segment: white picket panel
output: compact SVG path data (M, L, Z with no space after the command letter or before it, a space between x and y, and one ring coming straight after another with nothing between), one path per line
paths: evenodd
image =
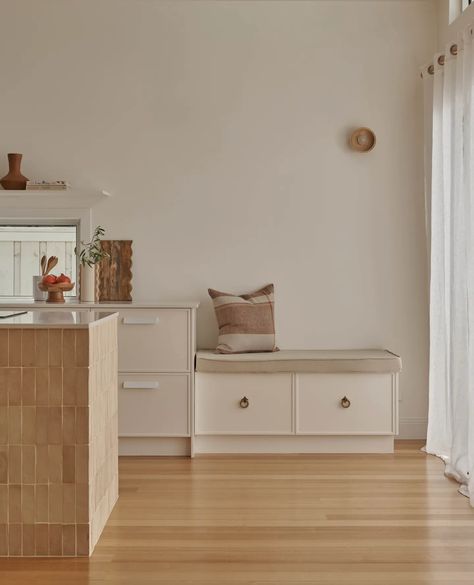
M71 226L46 227L40 226L0 226L0 296L32 296L32 276L41 274L40 261L42 255L58 257L58 264L52 272L58 275L62 272L76 280L77 261L74 251L76 244L76 228ZM66 295L75 296L74 290Z
M14 271L14 242L0 242L0 296L9 296L13 295Z
M20 269L19 290L15 290L15 295L24 296L32 294L32 276L40 273L39 242L21 242L20 251Z

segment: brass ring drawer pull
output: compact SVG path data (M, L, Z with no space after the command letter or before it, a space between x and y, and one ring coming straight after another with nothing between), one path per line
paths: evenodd
M345 395L341 400L341 406L344 408L348 408L351 406L351 402Z
M249 404L249 402L248 398L244 396L240 401L240 407L246 409L244 408L248 408Z

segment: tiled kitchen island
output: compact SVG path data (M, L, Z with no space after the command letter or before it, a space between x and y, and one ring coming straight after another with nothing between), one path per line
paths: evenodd
M16 317L0 319L0 556L89 556L98 540L118 496L117 381L117 314L101 312L35 311Z

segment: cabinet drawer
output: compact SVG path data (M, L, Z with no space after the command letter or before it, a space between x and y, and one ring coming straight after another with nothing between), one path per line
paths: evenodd
M390 434L394 432L393 423L393 415L394 391L391 374L298 374L296 378L297 396L297 433L308 434ZM346 408L342 406L342 400L345 396L351 403L345 402Z
M195 412L196 434L245 434L249 435L270 434L290 434L292 430L292 405L291 374L237 374L197 373L195 381ZM240 401L246 396L249 405L243 409Z
M118 399L119 405L119 436L189 436L188 416L189 376L185 374L161 374L157 375L147 374L120 374L119 379Z
M189 311L177 309L150 310L146 309L136 309L132 310L120 310L118 324L119 354L119 371L188 371L190 367L189 344Z

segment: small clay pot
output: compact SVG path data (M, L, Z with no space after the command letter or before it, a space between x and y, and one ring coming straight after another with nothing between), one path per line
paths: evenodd
M9 172L0 180L0 183L4 189L9 190L25 190L28 178L22 175L20 170L22 157L24 155L17 153L8 153L9 168Z

